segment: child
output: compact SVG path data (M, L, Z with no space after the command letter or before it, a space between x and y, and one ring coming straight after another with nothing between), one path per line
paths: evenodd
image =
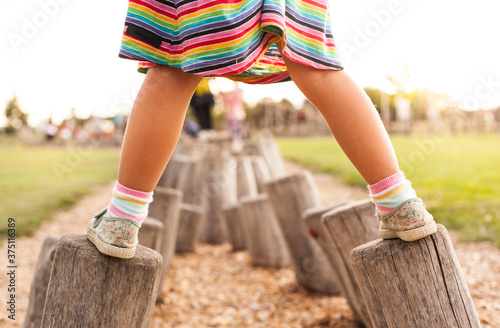
M399 168L393 148L377 112L366 94L343 70L332 35L327 0L219 0L130 0L119 56L139 61L139 72L148 72L130 114L121 154L117 181L109 207L96 214L89 224L87 236L103 254L127 259L134 255L137 243L137 232L147 215L154 189L177 143L190 98L203 76L224 76L236 81L258 84L268 84L292 79L304 94L324 116L335 138L351 161L369 185L370 195L376 205L376 214L380 222L380 232L382 239L399 238L408 241L421 239L436 231L436 224Z

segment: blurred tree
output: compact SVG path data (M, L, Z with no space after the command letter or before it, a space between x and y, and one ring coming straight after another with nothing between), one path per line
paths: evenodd
M5 116L7 120L7 125L4 131L8 134L12 134L16 133L16 130L23 126L27 126L28 115L22 111L18 103L17 96L15 95L7 104L5 111Z
M424 91L419 89L415 89L410 93L406 96L410 99L411 103L412 117L417 120L424 120L427 118L427 114L429 106L429 98L428 100L429 95Z

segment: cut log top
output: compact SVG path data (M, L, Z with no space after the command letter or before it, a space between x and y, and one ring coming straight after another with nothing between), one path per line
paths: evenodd
M189 204L185 203L181 203L180 206L180 210L185 210L198 213L204 213L204 212L203 208L197 205Z
M265 193L261 193L263 194L259 194L251 196L246 196L240 199L240 202L243 203L260 202L269 200L268 195Z
M340 206L344 206L352 203L348 202L340 201L342 202L337 202L329 203L329 204L316 207L309 208L304 211L301 217L305 220L311 217L317 216L318 215L322 215L327 212L329 212L340 207Z
M177 154L173 156L172 155L171 161L176 161L176 162L189 164L190 163L196 163L200 160L200 156L181 154Z
M77 235L66 235L61 238L57 247L47 292L41 328L90 327L131 327L144 328L148 327L154 308L154 302L157 293L162 263L162 256L157 252L141 245L137 246L135 256L130 259L124 259L116 258L100 253L84 234Z
M387 240L376 240L353 249L350 256L357 279L366 302L375 327L403 328L418 327L458 327L462 328L471 327L477 328L481 326L464 277L447 231L444 226L438 224L438 231L429 237L413 242L406 242L399 239Z
M222 210L225 211L229 211L238 209L239 205L239 203L229 203L231 204L226 204L222 206Z
M158 186L157 185L154 189L154 198L156 199L159 197L166 197L164 196L169 195L176 196L182 198L183 194L182 191L170 188Z
M149 216L142 222L142 226L143 228L146 224L148 227L148 229L162 229L164 226L163 222L155 218Z

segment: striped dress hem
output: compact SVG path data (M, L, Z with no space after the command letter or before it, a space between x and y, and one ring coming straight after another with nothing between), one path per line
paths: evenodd
M285 56L296 62L319 69L330 70L338 70L343 69L332 34L327 0L184 0L180 1L162 0L129 0L119 57L139 61L138 71L143 73L158 64L181 68L185 72L213 77L226 77L233 80L253 84L268 84L291 80L276 44L281 44Z

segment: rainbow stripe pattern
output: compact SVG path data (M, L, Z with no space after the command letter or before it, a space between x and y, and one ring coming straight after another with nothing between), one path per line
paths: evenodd
M388 177L368 187L370 191L370 195L377 208L378 213L382 216L384 216L390 213L397 207L409 199L413 199L417 198L416 192L414 190L411 186L411 182L407 180L403 172L399 170L399 172Z
M111 217L128 218L140 223L147 217L149 204L153 199L153 192L147 192L139 191L125 187L117 181L113 189L112 194L113 196L107 210L105 217Z
M281 42L284 55L295 61L319 69L338 70L342 67L332 34L327 0L174 0L129 0L128 8L119 56L123 58L139 60L139 72L146 72L148 68L161 64L180 68L186 72L208 76L223 76L238 81L255 84L265 84L286 81L290 79L284 62L275 44Z

